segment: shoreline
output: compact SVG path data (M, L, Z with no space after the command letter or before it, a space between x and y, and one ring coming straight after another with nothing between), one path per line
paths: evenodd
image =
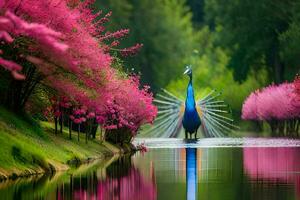
M46 169L41 167L34 168L30 168L20 171L15 171L9 172L0 168L0 183L7 181L12 181L23 178L28 178L37 176L50 175L54 175L58 173L65 173L71 170L76 170L85 165L91 165L96 162L98 164L103 165L107 167L115 160L122 156L136 152L137 151L133 150L132 149L130 153L129 150L116 145L111 144L107 142L104 142L106 147L111 153L107 154L104 154L104 156L94 157L89 157L82 159L75 159L66 161L66 163L61 163L51 164L51 162L48 163L50 167L50 168ZM118 149L118 151L115 150Z
M134 152L130 145L125 145L121 146L116 144L112 144L101 140L99 135L97 135L96 139L91 139L85 144L85 133L80 133L78 142L77 137L77 131L72 133L72 139L69 139L69 134L68 129L64 126L62 133L55 134L53 123L37 121L27 118L23 116L19 116L5 109L0 107L0 181L22 177L26 177L50 173L55 173L72 169L84 164L93 162L97 160L101 162L116 155L120 156L123 154Z
M43 167L30 168L24 169L26 170L7 171L1 168L0 169L0 183L7 181L13 181L22 178L28 178L37 176L41 176L45 175L50 174L64 173L70 170L75 170L75 171L81 167L81 166L93 164L95 162L96 162L102 165L103 164L108 166L112 161L110 160L114 160L117 158L126 154L127 153L124 153L125 150L121 148L111 144L107 145L108 146L113 146L114 148L107 147L107 149L111 151L111 153L109 154L104 154L104 156L94 157L89 157L81 159L75 159L66 161L66 163L55 163L51 162L47 163L50 167L51 168L41 168ZM117 153L116 150L117 147L119 150Z
M66 177L73 177L78 176L78 175L87 173L89 171L96 169L104 170L108 167L115 161L120 158L121 154L116 154L101 160L97 159L96 159L87 163L84 163L80 165L75 168L71 168L67 170L63 171L56 171L51 173L49 172L32 174L30 175L21 177L21 176L17 177L13 179L11 178L3 180L0 181L0 189L4 189L7 188L12 187L17 184L24 184L34 181L42 181L42 185L46 183L51 185L60 183L68 180L70 179Z

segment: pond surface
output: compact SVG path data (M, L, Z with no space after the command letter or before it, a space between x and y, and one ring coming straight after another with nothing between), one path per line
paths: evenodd
M133 200L137 199L150 200L156 199L167 200L187 199L191 200L196 199L244 200L242 199L265 200L271 199L286 200L300 199L300 140L266 139L232 139L205 139L197 141L184 141L180 139L138 139L134 143L143 143L149 148L147 153L138 153L131 157L124 157L111 160L105 165L95 165L72 172L50 176L45 176L0 183L0 199L92 199Z

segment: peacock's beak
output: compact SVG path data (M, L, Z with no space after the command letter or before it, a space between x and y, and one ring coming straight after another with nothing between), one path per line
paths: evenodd
M184 72L183 74L187 74L189 71L188 67Z

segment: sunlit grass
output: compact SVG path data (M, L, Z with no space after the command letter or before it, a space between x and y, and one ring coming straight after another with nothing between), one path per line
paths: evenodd
M111 154L107 147L109 145L103 143L98 139L88 141L88 144L85 143L85 135L80 133L80 142L77 141L77 132L72 132L72 140L68 140L68 133L65 128L62 133L54 134L54 127L52 123L45 122L39 123L25 117L19 117L0 107L0 173L8 174L7 173L22 171L26 169L35 169L39 167L49 169L49 163L59 168L62 167L66 167L67 160L68 161L75 158L81 159L94 158L100 158L106 156L103 154Z

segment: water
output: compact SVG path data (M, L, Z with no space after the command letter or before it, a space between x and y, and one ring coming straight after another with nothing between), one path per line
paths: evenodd
M149 148L147 153L138 153L131 157L113 158L104 163L83 166L74 171L50 176L48 175L0 183L0 199L102 199L147 200L160 199L164 200L189 199L202 199L241 200L245 199L262 200L274 199L279 200L287 200L300 199L300 140L270 139L232 139L207 139L196 141L183 141L179 139L139 139L134 142L143 143Z

